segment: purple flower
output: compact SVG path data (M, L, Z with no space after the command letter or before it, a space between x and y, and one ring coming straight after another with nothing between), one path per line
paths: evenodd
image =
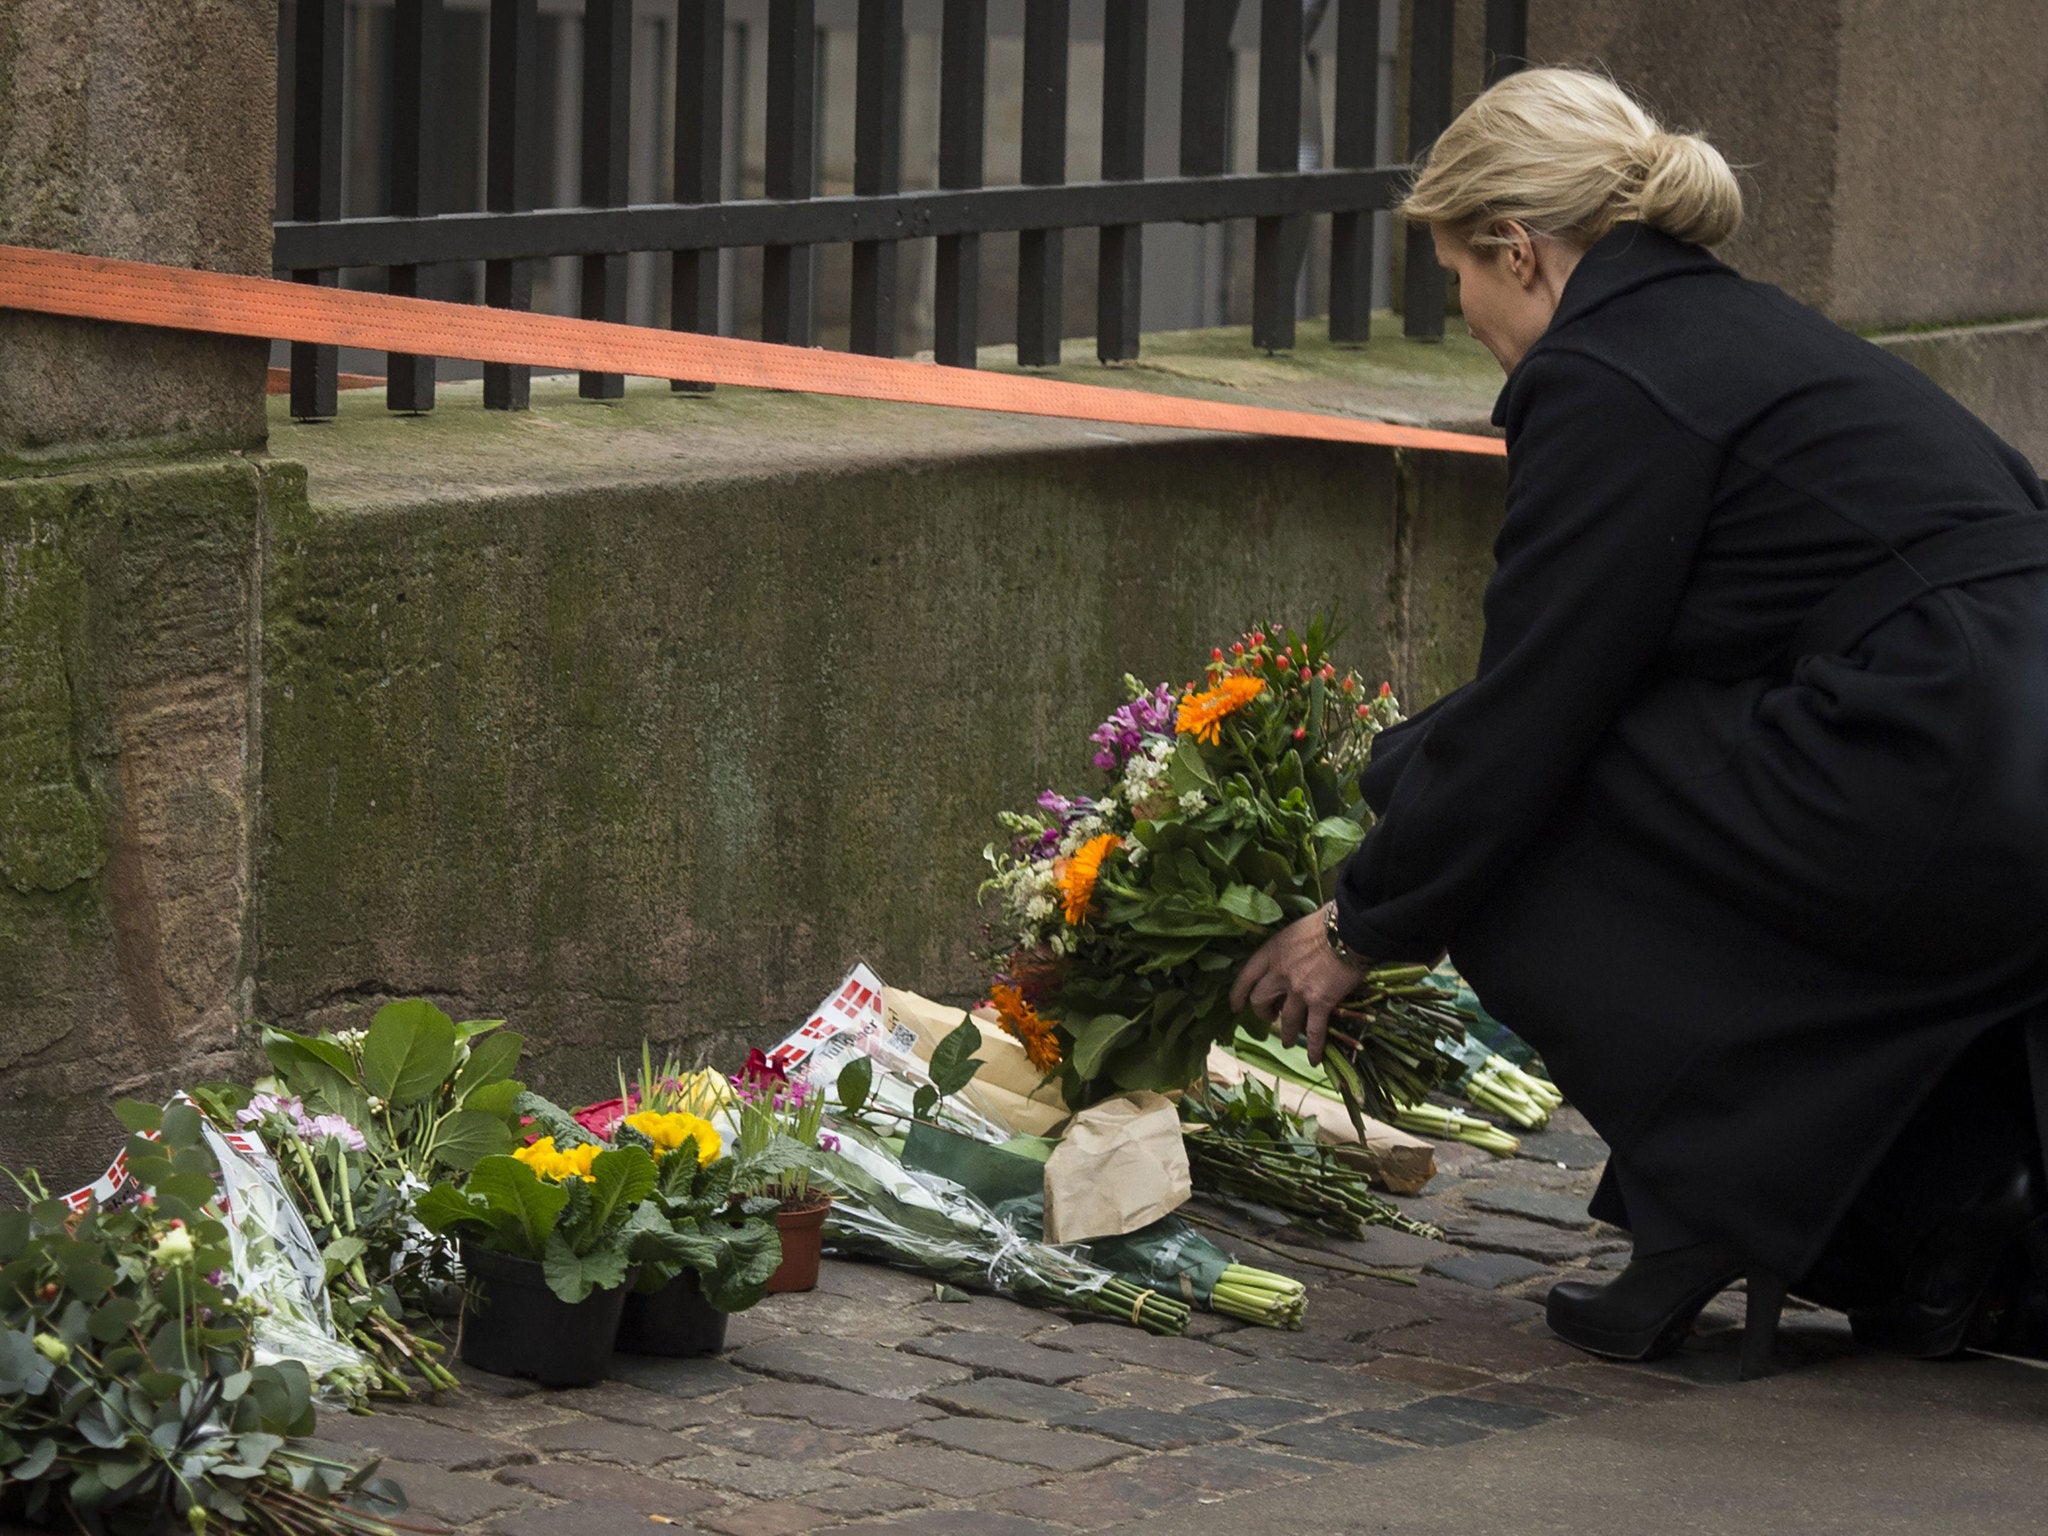
M838 1153L841 1145L840 1139L835 1135L829 1132L820 1132L818 1139L818 1145L821 1150L830 1153Z
M332 1138L340 1141L349 1151L363 1151L366 1146L366 1140L362 1132L341 1116L336 1114L324 1114L314 1118L302 1132L309 1141Z
M1175 706L1171 688L1161 685L1115 710L1088 738L1098 749L1092 761L1099 768L1114 771L1141 747L1146 737L1172 735L1175 716Z

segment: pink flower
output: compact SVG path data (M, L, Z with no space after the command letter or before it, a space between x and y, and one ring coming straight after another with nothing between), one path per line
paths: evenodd
M600 1139L609 1140L616 1128L629 1111L625 1100L614 1098L586 1106L573 1112L572 1118L587 1131Z
M366 1140L362 1132L341 1116L336 1114L323 1114L312 1119L306 1139L313 1140L330 1138L340 1141L349 1151L363 1151L366 1146Z

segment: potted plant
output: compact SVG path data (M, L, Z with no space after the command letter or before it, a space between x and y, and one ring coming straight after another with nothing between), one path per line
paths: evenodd
M655 1160L644 1146L603 1147L594 1140L559 1150L553 1136L543 1136L509 1155L482 1158L461 1186L439 1183L419 1197L414 1213L428 1229L457 1237L468 1282L458 1352L473 1367L495 1374L531 1376L547 1386L586 1385L603 1377L632 1275L631 1253L649 1218L638 1214L658 1181Z
M837 1150L837 1139L822 1131L825 1095L801 1078L795 1079L756 1048L732 1080L736 1098L738 1168L734 1192L747 1198L750 1209L756 1201L769 1202L781 1240L782 1260L766 1284L769 1293L805 1292L816 1286L822 1247L822 1231L832 1197L812 1183L818 1149Z
M704 1116L728 1109L736 1102L726 1079L714 1072L683 1073L672 1059L657 1073L645 1045L638 1081L628 1085L621 1070L619 1098L574 1111L574 1127L564 1124L557 1109L534 1102L537 1120L559 1136L598 1135L616 1146L641 1146L656 1160L657 1180L652 1194L634 1218L631 1254L639 1275L624 1305L616 1348L627 1353L676 1357L710 1354L723 1348L728 1315L758 1303L781 1257L780 1239L772 1223L733 1204L735 1178L747 1165L728 1151L720 1131Z

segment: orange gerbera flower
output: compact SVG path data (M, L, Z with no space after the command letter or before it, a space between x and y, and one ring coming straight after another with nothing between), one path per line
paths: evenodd
M1177 733L1194 735L1198 741L1213 745L1219 742L1221 721L1242 709L1266 690L1266 684L1263 680L1241 674L1226 677L1214 688L1188 694L1178 705Z
M1011 985L996 985L991 988L990 998L1004 1030L1022 1044L1033 1067L1043 1073L1052 1071L1062 1064L1063 1054L1051 1023L1043 1018L1023 997L1019 988Z
M1058 877L1066 922L1077 926L1087 914L1098 881L1102 864L1113 851L1122 846L1123 839L1115 834L1103 833L1089 840L1067 860Z

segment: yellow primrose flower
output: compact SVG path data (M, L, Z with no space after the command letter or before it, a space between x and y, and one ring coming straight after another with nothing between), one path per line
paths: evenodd
M552 1137L548 1135L513 1151L514 1158L530 1167L542 1179L559 1183L575 1177L592 1180L591 1166L602 1148L592 1142L565 1150L558 1150Z
M657 1158L693 1142L700 1167L717 1158L722 1152L722 1139L714 1126L699 1116L685 1112L664 1113L644 1111L626 1117L624 1123L646 1137L653 1144Z

